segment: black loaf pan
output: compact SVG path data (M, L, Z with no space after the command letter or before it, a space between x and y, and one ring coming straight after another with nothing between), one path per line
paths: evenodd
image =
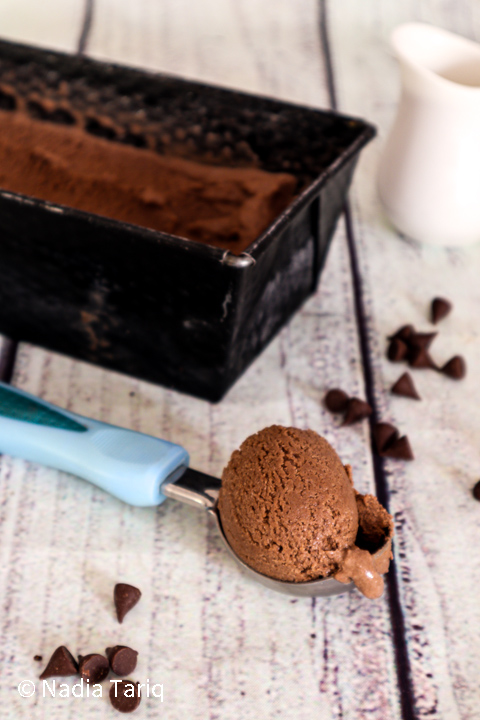
M140 146L145 144L144 128L154 129L157 152L177 155L216 164L260 167L267 171L292 173L298 180L297 198L241 256L200 243L0 190L0 332L20 341L25 341L217 402L316 287L336 223L343 206L359 151L376 134L372 127L361 120L166 76L0 41L0 107L14 110L15 102L8 88L24 98L31 114L47 121L71 123L68 107L83 112L85 131ZM114 138L106 116L122 122L123 132ZM44 95L51 101L44 106L37 100Z

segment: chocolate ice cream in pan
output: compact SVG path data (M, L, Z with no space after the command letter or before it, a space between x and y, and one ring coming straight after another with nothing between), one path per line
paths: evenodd
M249 437L232 455L220 480L189 468L189 454L181 446L156 438L96 421L56 407L25 392L0 383L0 452L48 465L84 478L131 505L155 506L170 498L204 509L213 517L228 551L252 578L277 591L298 596L334 595L344 592L353 582L364 595L373 599L383 593L383 575L390 567L393 520L373 495L362 495L354 490L350 466L344 466L337 454L326 440L313 431L273 425Z

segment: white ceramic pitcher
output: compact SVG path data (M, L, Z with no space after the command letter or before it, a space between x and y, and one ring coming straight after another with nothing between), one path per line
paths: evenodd
M379 190L382 203L389 218L402 233L417 240L438 245L457 246L480 241L480 45L436 27L419 23L409 23L397 27L392 35L391 42L401 67L402 91L396 119L386 144L379 168Z

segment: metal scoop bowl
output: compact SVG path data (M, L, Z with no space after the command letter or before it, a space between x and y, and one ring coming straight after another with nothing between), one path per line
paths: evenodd
M251 578L277 592L302 597L330 596L347 592L354 583L341 583L331 577L305 582L290 582L277 580L264 575L247 566L234 552L226 539L217 507L221 480L189 468L189 455L183 447L148 435L110 425L70 412L4 383L0 383L0 452L65 471L87 480L127 503L138 506L155 506L161 504L167 497L205 510L213 517L227 551ZM390 541L373 554L375 559L390 551Z
M289 582L275 579L258 572L243 562L232 549L225 536L217 504L221 481L203 473L188 468L179 479L171 483L167 481L161 488L166 497L206 510L213 517L220 536L228 553L249 577L274 591L299 597L324 597L342 594L348 591L354 587L353 583L342 583L331 577L327 577L305 582ZM386 552L390 552L390 542L387 542L374 553L373 557L378 561Z

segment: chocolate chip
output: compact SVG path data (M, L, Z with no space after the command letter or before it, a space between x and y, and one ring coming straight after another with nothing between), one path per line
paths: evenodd
M347 405L346 414L344 419L342 425L350 425L363 419L371 415L372 409L368 403L362 400L355 398L350 398Z
M395 332L397 333L387 338L391 340L395 339L399 339L405 342L409 339L410 335L415 332L413 325L405 325Z
M464 378L466 374L466 365L465 361L462 356L454 356L441 368L441 372L453 379L459 380Z
M396 427L388 423L376 423L373 429L373 436L378 454L382 455L385 449L389 447L393 442L399 438L399 433Z
M426 349L418 346L413 348L409 354L408 361L410 366L417 369L437 369L436 365Z
M480 501L480 479L474 486L472 489L472 493L475 499L479 501Z
M79 672L84 681L89 681L90 684L94 684L102 682L107 676L109 672L109 663L106 657L99 654L94 653L79 658Z
M408 344L413 348L422 348L426 350L428 349L437 335L437 332L429 333L422 333L412 332L408 339Z
M78 665L71 653L65 646L60 646L53 653L46 667L40 676L40 679L44 679L57 676L67 676L76 675L78 672Z
M119 583L115 585L114 592L114 602L119 623L122 623L125 616L138 602L141 596L141 591L137 588L128 584Z
M394 394L419 400L421 399L415 387L412 379L409 373L405 371L405 373L401 375L392 387L390 391Z
M113 707L118 711L124 713L130 713L137 709L141 701L141 697L139 683L131 680L121 680L112 683L109 694L110 701Z
M407 355L408 349L406 343L402 340L398 338L393 338L390 342L387 354L388 359L393 362L399 362L405 359Z
M346 410L349 398L349 396L343 390L335 388L326 393L324 400L325 405L330 412L334 413L338 413L343 412Z
M407 436L402 436L394 441L390 446L383 451L383 455L390 458L398 459L407 461L415 459Z
M441 320L443 319L449 314L453 307L450 301L449 301L444 298L434 298L431 304L431 319L433 324L437 324Z
M135 670L137 663L138 652L126 646L117 646L105 649L109 661L111 670L117 675L123 677L130 674Z
M41 655L36 655L33 657L34 661L41 661L43 660L43 656Z

